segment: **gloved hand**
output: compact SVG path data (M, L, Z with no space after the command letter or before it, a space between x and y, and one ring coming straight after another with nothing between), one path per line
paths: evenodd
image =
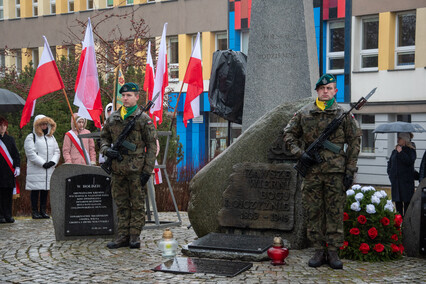
M14 176L17 177L20 175L20 167L16 167L14 172Z
M144 173L143 172L140 176L141 185L144 186L148 181L151 176L151 174Z
M300 160L301 163L307 167L309 167L313 166L316 162L314 159L305 152L304 152L301 157Z
M55 162L51 161L47 162L43 164L43 168L47 169L55 165Z
M115 159L119 157L119 152L110 148L109 147L105 154L108 157L112 159Z
M353 182L353 176L349 174L346 174L343 179L343 184L345 188L346 189L350 188L352 186Z

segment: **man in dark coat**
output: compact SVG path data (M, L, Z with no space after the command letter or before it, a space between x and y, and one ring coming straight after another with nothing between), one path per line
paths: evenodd
M411 199L414 193L415 184L414 183L414 165L416 158L416 151L411 141L410 133L398 133L398 143L392 153L388 162L387 171L391 184L392 201L395 201L396 209L403 217L408 207Z
M0 223L12 223L15 221L12 215L12 202L13 190L16 184L15 177L19 176L20 172L20 156L13 137L12 137L7 134L8 122L4 117L0 117L0 190Z

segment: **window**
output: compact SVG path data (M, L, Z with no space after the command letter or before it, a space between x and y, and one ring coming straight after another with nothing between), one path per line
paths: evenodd
M366 154L371 154L375 153L375 142L373 130L375 129L375 116L374 114L370 115L362 114L364 115L356 115L358 121L361 127L362 132L361 143L361 153Z
M361 35L361 48L360 57L361 63L360 61L361 70L378 70L378 43L379 25L379 21L378 17L371 17L369 18L365 18L362 20Z
M68 59L73 60L75 59L75 46L69 46L68 45L67 50Z
M33 15L34 17L38 16L38 0L34 0L32 1Z
M328 24L329 30L327 37L327 73L331 73L336 74L344 72L344 24L343 20L338 22L332 22Z
M249 31L242 31L241 34L241 52L242 52L247 55L248 55L248 51L249 37Z
M55 46L51 46L50 48L52 53L52 55L55 61L56 59L56 47Z
M416 15L414 11L408 12L397 14L396 25L396 40L395 57L395 69L414 68L415 52L415 42L416 20Z
M113 0L107 0L107 2L106 6L109 7L113 7Z
M397 121L398 121L404 122L411 123L411 115L409 114L399 114L401 115L397 115Z
M87 10L93 10L94 9L94 5L93 0L87 0Z
M74 0L68 0L68 12L74 12Z
M52 14L56 14L56 0L50 0L50 13Z
M221 33L216 33L216 38L215 49L218 50L227 50L227 33L225 32L219 32Z
M16 56L15 59L15 64L18 74L20 74L22 70L22 53L20 49L19 50L15 50L15 52L14 52Z
M15 16L16 18L20 18L21 17L20 12L20 0L15 0Z
M169 71L168 69L169 77L169 81L171 82L175 82L179 81L179 70L178 49L178 37L170 37L168 40L168 49Z
M212 159L222 152L227 148L228 132L228 121L209 111L209 158ZM238 124L231 123L231 143L241 135L242 131L242 126Z
M192 36L191 41L191 51L193 46L194 46L197 36L197 34L196 34ZM202 59L202 35L200 32L200 40L199 38L200 42L201 57Z
M4 70L6 65L5 62L5 51L6 50L2 49L0 51L0 73L3 77L4 73Z
M3 0L0 0L0 20L4 19L4 7Z
M32 56L33 68L36 69L38 67L39 63L39 53L38 48L34 48L33 50L32 48Z
M126 0L126 5L133 5L133 2L135 1L131 0Z

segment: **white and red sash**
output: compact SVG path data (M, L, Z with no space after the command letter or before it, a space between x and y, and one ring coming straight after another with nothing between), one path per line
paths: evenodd
M3 157L4 158L13 174L14 174L15 170L15 169L13 166L13 159L12 159L8 150L6 146L2 140L0 140L0 152ZM20 188L17 179L15 179L15 187L13 190L13 195L18 195L19 197L20 192Z
M90 158L85 148L83 153L83 149L80 143L80 140L76 134L71 130L67 132L66 133L66 134L71 140L76 148L82 156L88 165L89 164L91 163ZM87 158L89 161L86 160L86 156Z
M162 182L162 177L161 170L158 168L154 168L155 177L154 180L154 184L157 185L161 184ZM155 161L155 165L158 165L158 163L156 159Z

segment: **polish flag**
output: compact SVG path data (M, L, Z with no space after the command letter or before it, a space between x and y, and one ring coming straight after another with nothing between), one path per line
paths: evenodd
M76 80L75 89L74 105L79 107L78 115L94 121L95 127L101 128L101 123L100 118L102 111L102 104L100 94L100 88L98 80L98 76L96 60L95 47L93 37L91 21L89 17L83 43L78 72Z
M147 55L147 59L146 66L144 83L143 87L144 91L148 91L148 97L151 101L152 97L154 84L154 76L153 62L151 52L151 42L150 40L148 44Z
M153 119L155 126L158 119L158 124L162 124L163 104L163 98L165 89L168 84L168 77L167 58L166 37L167 23L165 23L163 29L160 46L158 59L155 73L156 73L154 80L154 85L153 92L149 99L152 100L152 96L154 96L159 92L161 92L159 97L153 102L154 106L150 110L150 115Z
M50 47L45 36L43 36L44 40L44 47L42 55L33 80L22 114L20 124L20 128L23 128L30 120L34 112L35 102L36 99L45 95L65 88L55 61L52 54Z
M200 115L200 94L202 93L203 89L202 67L201 58L200 37L200 33L198 32L192 51L191 57L189 61L188 65L183 82L188 84L187 92L185 100L183 116L183 121L186 128L187 126L187 121L191 119Z

